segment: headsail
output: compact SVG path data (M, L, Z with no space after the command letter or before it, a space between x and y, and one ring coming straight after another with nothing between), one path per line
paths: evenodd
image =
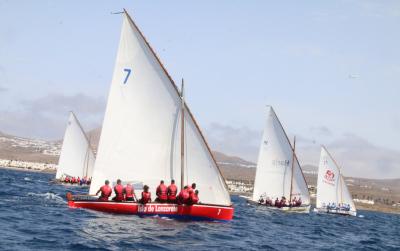
M84 131L72 111L70 113L67 126L64 137L60 156L56 175L56 179L59 179L62 175L66 175L76 177L91 177L95 160L94 154L90 146L90 144L86 136Z
M310 204L310 197L307 185L300 166L296 156L293 157L293 149L287 136L281 124L272 107L268 107L267 118L260 148L253 194L253 200L257 202L261 195L269 197L273 200L284 196L288 199L291 197L290 192L292 189L292 197L301 197L303 204ZM293 167L292 166L292 160L294 160Z
M350 193L342 175L340 169L334 160L328 152L325 147L322 146L319 166L317 188L317 199L316 204L317 208L321 208L328 205L330 203L335 203L336 205L345 203L350 205L350 211L356 211L356 209Z
M153 194L161 178L167 182L172 178L176 180L176 185L180 187L181 162L180 157L181 99L178 89L137 27L128 14L124 12L123 24L118 52L103 125L90 193L94 193L103 183L106 178L112 182L119 178L124 181L136 182L149 185ZM231 205L230 197L224 180L211 153L205 140L187 106L185 106L184 118L185 144L185 183L195 182L200 192L200 198L203 203L226 205Z

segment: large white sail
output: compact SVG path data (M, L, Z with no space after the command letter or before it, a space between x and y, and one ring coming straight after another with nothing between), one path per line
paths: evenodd
M167 184L172 177L180 188L181 167L180 152L180 133L181 99L177 88L149 45L137 27L125 11L119 47L103 125L90 193L95 193L107 178L112 183L117 179L149 185L153 195L160 180L164 180ZM201 202L213 204L231 205L230 197L225 182L195 121L188 108L185 107L185 184L196 182Z
M310 198L308 188L298 161L296 156L294 156L293 175L292 174L292 170L293 150L289 140L283 128L272 107L268 107L266 124L264 130L258 159L256 175L253 194L253 200L258 201L261 195L269 197L273 200L284 196L289 200L291 192L292 197L302 198L303 204L310 204Z
M95 160L94 154L90 146L90 144L86 136L84 131L72 111L70 113L67 126L64 137L60 156L56 175L56 179L59 179L62 175L66 175L76 177L91 177Z
M318 175L317 188L317 197L316 204L317 208L323 208L333 203L337 204L346 204L350 205L350 211L356 212L356 209L352 197L344 180L340 170L335 161L324 147L322 147L321 152Z

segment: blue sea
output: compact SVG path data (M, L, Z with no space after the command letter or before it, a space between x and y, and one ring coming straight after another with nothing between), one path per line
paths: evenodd
M400 215L362 211L358 212L364 217L347 217L311 214L307 215L272 212L259 207L248 206L243 198L232 196L235 207L235 218L229 223L206 222L186 222L154 217L141 218L134 216L108 214L80 209L68 209L64 196L66 192L85 193L85 189L77 187L66 187L48 183L54 175L39 173L0 169L0 250L173 250L400 250Z

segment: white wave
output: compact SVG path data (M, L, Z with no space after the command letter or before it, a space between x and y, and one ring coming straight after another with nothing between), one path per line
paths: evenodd
M46 193L34 193L30 192L26 195L32 197L40 197L45 199L46 200L54 201L58 203L65 203L65 200L63 198L56 194L48 192Z
M27 181L31 181L31 179L27 177L25 177L24 180Z

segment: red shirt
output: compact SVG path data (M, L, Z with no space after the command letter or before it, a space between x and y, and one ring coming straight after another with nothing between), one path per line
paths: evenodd
M167 193L169 201L170 200L175 200L176 198L177 192L177 188L175 184L170 184L172 185L168 186Z
M160 184L157 188L156 192L157 196L160 200L167 200L167 188L164 184Z

